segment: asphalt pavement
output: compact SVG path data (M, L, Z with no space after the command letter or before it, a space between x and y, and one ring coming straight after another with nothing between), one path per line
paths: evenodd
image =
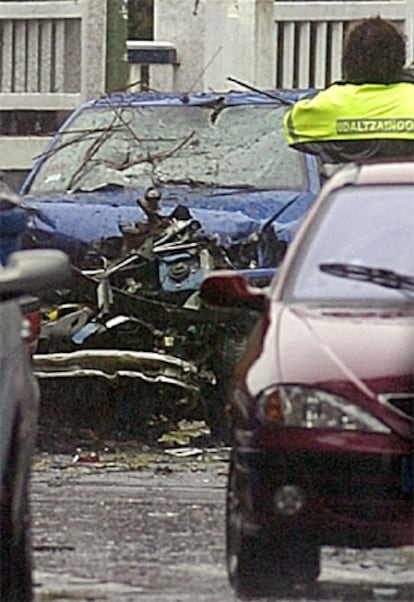
M35 566L35 602L103 601L108 602L234 602L237 598L227 582L224 552L224 517L225 491L228 462L228 449L187 447L155 450L127 447L121 448L106 448L95 455L75 449L73 454L37 453L34 463L32 481L33 538ZM297 591L287 594L283 601L317 602L372 601L412 602L414 598L414 548L359 550L324 548L321 576L316 587L310 591Z

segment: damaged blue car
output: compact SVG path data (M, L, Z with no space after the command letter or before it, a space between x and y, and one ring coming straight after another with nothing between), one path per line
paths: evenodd
M282 124L285 109L306 92L274 90L262 93L242 92L184 94L172 93L118 93L88 101L67 118L33 168L20 191L31 216L24 246L28 248L60 248L70 256L73 274L66 288L48 292L39 350L34 359L39 382L71 378L79 382L103 382L120 392L128 382L128 398L137 422L144 423L157 413L172 419L195 414L204 417L213 432L220 429L225 386L238 348L254 321L242 310L219 317L199 301L199 284L211 270L232 269L243 272L258 285L266 285L279 264L297 226L320 190L318 160L288 148L284 139Z

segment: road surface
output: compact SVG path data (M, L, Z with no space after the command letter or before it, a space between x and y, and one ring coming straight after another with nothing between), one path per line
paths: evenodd
M97 462L79 462L78 454L36 454L32 479L32 501L35 568L35 602L67 601L146 602L228 602L237 600L227 581L224 553L224 512L228 449L183 448L179 450L107 450L99 455ZM413 548L407 547L394 550L376 550L364 551L324 548L322 573L316 589L311 592L294 592L283 599L303 602L352 600L356 602L383 600L405 602L414 600Z

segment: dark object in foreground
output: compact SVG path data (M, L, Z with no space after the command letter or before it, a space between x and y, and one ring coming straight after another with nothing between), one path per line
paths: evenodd
M233 444L227 494L226 535L227 568L230 582L240 594L269 595L291 585L313 583L320 572L320 546L327 545L360 547L413 545L414 541L413 502L414 363L413 356L414 324L412 234L414 230L414 173L411 161L360 166L350 165L336 174L325 186L289 248L275 280L267 291L252 287L244 277L230 272L213 273L202 282L200 296L207 303L226 308L239 304L257 308L262 303L262 315L247 342L235 370L228 400Z
M31 354L35 340L28 316L37 316L37 299L26 296L45 286L55 285L65 274L68 268L67 257L60 251L39 250L8 253L0 272L0 599L5 602L28 602L32 600L32 557L29 485L32 458L36 440L39 396L38 385L33 373Z

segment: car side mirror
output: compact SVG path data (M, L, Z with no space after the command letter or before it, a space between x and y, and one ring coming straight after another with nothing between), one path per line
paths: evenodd
M200 297L202 301L208 305L226 308L240 308L245 307L249 309L263 310L266 297L264 289L250 285L248 279L243 275L234 271L222 271L214 271L204 278L200 286Z
M69 275L70 267L69 260L66 254L58 250L51 250L43 249L41 250L27 250L14 252L10 255L6 264L0 268L0 295L10 297L16 297L24 294L33 293L42 289L48 286L54 286L65 279Z

